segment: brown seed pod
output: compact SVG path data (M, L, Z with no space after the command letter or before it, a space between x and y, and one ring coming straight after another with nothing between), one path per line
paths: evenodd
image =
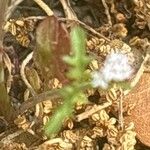
M121 23L117 23L119 24L116 24L113 26L112 31L115 37L119 38L123 38L126 37L128 32L125 26L125 24Z
M34 30L35 26L35 21L31 20L26 20L23 18L22 18L15 20L16 19L11 19L5 23L4 27L3 27L5 31L5 32L9 32L14 36L15 36L16 39L19 43L20 44L25 47L28 47L31 41L30 40L30 34L29 36L30 32L32 32Z
M116 17L117 22L124 23L126 20L125 16L123 16L125 15L121 13L117 13L115 17Z
M143 0L145 1L141 0L135 0L133 1L135 5L134 9L136 18L135 20L135 24L134 22L135 26L136 26L140 29L145 29L145 28L147 25L150 30L150 23L149 19L150 11L150 1L148 0Z
M76 143L79 138L79 137L76 133L71 130L64 130L62 133L62 135L63 139L67 142Z

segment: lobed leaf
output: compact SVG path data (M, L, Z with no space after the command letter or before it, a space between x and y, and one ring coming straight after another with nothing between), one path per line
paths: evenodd
M70 117L73 115L74 107L77 102L83 103L87 102L87 100L83 92L83 89L78 85L83 85L82 79L85 77L84 74L87 65L89 60L87 56L86 55L86 51L85 47L86 43L85 44L86 40L85 32L78 26L73 26L75 27L71 28L71 42L72 46L71 48L72 56L68 56L64 57L64 59L70 66L70 68L68 74L69 79L74 79L74 80L70 85L63 88L61 92L61 94L64 100L63 104L58 108L50 120L45 127L45 132L48 136L52 137L52 136L57 134L57 132L59 132L65 119Z
M64 59L71 67L68 73L68 77L71 79L77 80L79 83L84 77L84 73L86 69L87 64L89 63L89 59L86 54L86 35L84 31L81 27L77 26L75 26L71 28L71 34L70 32L71 40L72 56L70 56L64 57Z

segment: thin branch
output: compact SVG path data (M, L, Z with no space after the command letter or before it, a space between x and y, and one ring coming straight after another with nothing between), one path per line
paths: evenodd
M110 106L111 106L112 103L111 102L107 102L101 105L96 106L96 105L91 108L91 109L84 112L76 116L77 123L78 122L79 122L87 118L93 114L97 112Z
M90 32L100 38L102 38L106 40L108 42L110 42L110 39L104 36L95 30L91 27L87 25L81 21L77 19L73 19L63 18L58 18L58 20L63 21L71 21L72 22L73 21L78 23L83 26L86 30L90 31ZM27 20L34 19L37 20L42 20L46 18L46 16L31 16L24 19Z
M50 145L48 146L55 144L63 145L65 149L72 149L73 147L74 146L70 143L66 142L61 138L55 138L51 139L41 144L39 147L43 149L45 146L46 145Z
M62 90L63 89L53 89L50 91L48 91L34 96L28 99L28 100L21 104L20 108L18 110L17 114L20 115L24 113L24 112L30 108L35 106L37 104L44 101L48 100L55 101L61 98L61 94L60 94ZM86 83L85 83L81 85L80 84L78 88L82 90L84 90L90 87L92 85L88 82Z
M123 93L121 93L121 94L118 100L119 100L119 109L118 114L119 112L118 116L119 114L119 122L120 128L123 132L124 125L123 114Z
M79 20L75 20L64 18L59 18L59 20L64 21L74 21L80 24L81 25L86 29L92 33L100 38L102 38L109 42L110 42L110 39L107 38L95 30L91 27L87 25L81 21Z
M78 19L75 13L71 7L69 1L70 0L60 0L61 3L65 12L66 16L66 18L61 18L58 20L70 21L74 21L80 24L86 29L99 37L104 39L109 42L110 42L110 40L101 34L99 33L91 27L82 22L83 21L78 20Z
M104 39L109 42L110 42L110 39L107 38L95 30L91 27L87 25L79 20L76 21L81 24L83 27L84 25L84 28L91 32L99 37Z
M134 87L140 79L141 77L144 72L145 68L145 64L148 60L150 57L150 55L147 53L140 67L140 68L137 73L134 79L131 83L131 87Z
M70 19L77 20L77 17L75 13L71 7L69 0L60 0L60 1L62 5L67 19Z
M46 13L49 17L50 16L54 15L53 11L50 9L48 5L41 0L34 0Z
M17 130L17 131L11 134L10 134L2 139L1 138L1 143L5 145L11 143L15 137L19 136L21 134L25 132L22 130Z
M61 97L59 93L60 93L60 89L56 89L49 91L39 94L28 99L28 100L21 104L20 108L19 109L17 114L19 115L24 113L24 112L32 107L33 107L37 104L44 101L49 100L54 101L52 100L56 101L56 99L59 99Z
M24 20L42 20L46 18L48 16L31 16L24 18Z
M41 144L43 145L40 146L45 145L51 145L61 143L65 142L61 139L63 138L53 138L55 139L51 139Z
M107 5L105 0L102 0L103 5L105 9L106 17L107 15L108 23L111 27L112 26L111 17L109 11L109 9Z
M15 2L14 0L8 8L6 14L5 20L7 21L10 17L13 12L20 3L24 1L25 0L16 0Z
M35 95L35 91L34 90L28 81L25 74L25 68L28 63L29 63L32 58L33 54L33 52L31 52L23 61L21 65L20 71L21 77L27 87L30 91L32 95Z
M149 52L148 54L147 52L146 55L144 58L143 62L142 62L140 67L134 78L131 82L130 85L131 89L125 91L124 94L125 95L127 95L136 85L140 79L143 74L145 70L145 65L148 60L149 60L150 56Z
M3 42L3 37L4 33L2 29L3 24L5 19L5 13L8 7L8 0L0 0L0 48L4 47L3 46L2 42L3 44L2 40Z
M12 78L12 72L11 74L12 70L12 66L11 61L7 53L5 52L4 51L3 56L4 63L8 71L8 77L6 86L7 90L7 92L8 94L11 88L11 84L13 79L12 80L13 76Z

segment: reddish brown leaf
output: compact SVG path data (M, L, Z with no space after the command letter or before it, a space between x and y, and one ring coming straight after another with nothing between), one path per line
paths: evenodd
M70 50L70 37L68 32L66 29L64 24L59 22L57 18L55 16L52 16L48 17L41 22L37 28L36 33L36 52L35 50L36 56L35 54L36 61L40 67L42 71L45 75L45 78L49 73L49 77L56 77L63 83L66 81L65 72L67 68L67 66L62 59L62 58L64 55L68 55Z
M131 112L131 116L128 116L126 119L127 122L129 122L133 121L135 124L135 126L137 134L137 138L144 144L148 146L150 146L150 74L146 73L142 77L141 79L135 88L129 95L125 97L124 102L126 102L128 104L132 104L136 103L136 105Z

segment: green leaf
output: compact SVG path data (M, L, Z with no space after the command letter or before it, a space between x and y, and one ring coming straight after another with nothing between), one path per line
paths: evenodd
M71 28L71 30L70 37L71 35L72 56L68 57L70 56L64 57L64 59L71 67L67 75L71 79L77 80L79 83L84 77L83 75L90 60L88 56L86 54L86 35L84 31L81 27L77 26L75 26Z
M66 99L64 103L64 104L61 105L56 111L50 120L49 120L44 129L45 129L45 132L48 137L52 137L56 135L60 130L62 126L65 119L66 118L71 117L71 116L73 112L73 105L69 102L71 102L71 98L68 97L67 101Z
M78 26L73 26L75 27L71 28L71 34L70 32L71 38L71 46L72 44L71 51L72 56L66 56L64 57L64 61L68 63L70 66L69 70L67 74L69 78L70 79L74 81L69 85L66 87L65 87L62 89L60 94L62 95L64 102L56 111L50 120L45 127L45 133L49 136L51 137L55 135L59 132L65 119L66 118L71 117L73 114L75 104L79 102L80 103L86 103L87 101L86 97L83 92L82 86L85 88L83 80L85 77L86 76L85 71L89 61L90 60L86 54L86 38L84 30Z

